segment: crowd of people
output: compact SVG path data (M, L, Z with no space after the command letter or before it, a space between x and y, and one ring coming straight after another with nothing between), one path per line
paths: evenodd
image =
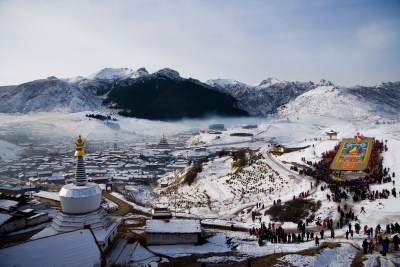
M383 157L378 157L383 150L388 150L387 146L383 141L373 140L371 153L368 168L364 173L365 174L357 179L340 179L338 180L332 179L332 173L330 167L340 146L336 145L333 150L324 152L322 154L322 160L313 164L313 168L305 168L298 173L300 173L308 175L314 178L317 186L324 181L326 185L321 186L322 191L329 187L331 194L327 195L328 200L339 202L343 199L345 200L352 196L354 202L367 199L371 200L387 198L391 195L397 198L397 192L395 187L395 181L391 179L395 176L395 172L390 173L390 168L383 168ZM393 182L393 187L390 191L386 189L380 190L370 190L370 184L376 184L389 183ZM341 176L342 172L340 171L338 175Z
M314 186L318 187L322 183L320 190L330 189L330 193L327 193L327 200L341 203L342 199L346 200L351 197L354 202L367 199L372 201L376 199L385 199L391 196L397 197L394 178L395 172L390 173L390 168L383 168L383 159L380 155L382 151L388 151L386 139L385 142L373 139L371 152L368 167L363 176L358 179L341 179L333 180L330 166L339 148L339 143L333 150L322 153L322 161L313 163L301 158L309 167L297 170L300 174L312 176L315 181ZM260 228L250 228L250 235L254 235L258 238L258 242L260 246L266 241L273 243L288 243L314 241L317 246L320 244L320 240L326 238L335 239L336 234L335 229L347 228L344 235L346 239L353 239L355 234L359 235L362 228L357 216L351 208L345 203L343 207L339 204L337 210L340 218L334 222L332 218L321 219L320 217L316 219L316 225L319 233L315 234L311 229L315 231L315 227L306 229L309 222L307 218L306 223L300 221L297 228L297 232L288 233L280 226L276 228L274 223L265 224L260 222ZM386 255L389 249L389 245L392 244L395 251L399 250L400 239L398 235L400 232L400 226L397 222L385 225L387 226L383 228L378 224L375 228L364 225L363 229L366 239L361 243L364 253L371 253L376 250L380 251L382 255ZM370 184L381 184L383 183L393 183L393 189L370 190ZM300 198L308 197L309 191L300 193ZM360 213L366 213L365 207L361 207ZM274 201L274 205L279 205L279 203Z
M354 239L354 233L359 235L361 231L361 227L353 211L347 208L345 203L343 209L339 204L338 211L341 217L336 224L334 222L333 219L321 219L319 216L316 220L316 225L320 230L315 234L310 227L307 231L308 222L299 221L297 228L298 232L297 233L292 231L290 233L274 223L269 223L261 222L259 228L253 227L249 229L250 236L257 236L258 244L261 246L268 242L272 244L277 243L297 243L314 241L316 246L319 246L321 240L325 238L335 239L336 235L335 230L335 225L337 229L342 229L343 227L347 227L345 234L346 239ZM362 246L364 253L372 253L377 250L385 256L389 249L389 244L393 243L393 250L398 251L399 249L400 239L398 235L400 232L400 226L398 222L388 224L383 229L379 223L375 228L363 225L363 233L366 237L362 243ZM393 234L395 234L390 241L389 236ZM385 233L386 237L383 236Z
M375 244L372 238L365 238L363 242L362 241L362 246L364 254L371 253L372 253L376 250L380 251L380 253L384 256L386 256L387 251L388 253L390 243L393 243L393 247L394 251L399 251L399 246L400 240L399 235L395 234L392 239L392 242L387 235L385 238L381 238L383 237L379 235L375 239Z
M297 243L311 241L316 237L314 233L309 231L305 232L305 227L300 229L301 231L297 233L293 232L289 233L280 226L276 227L275 223L269 223L267 226L264 221L260 224L260 228L253 227L249 229L250 236L256 236L258 240L258 243L261 247L265 241L272 243Z

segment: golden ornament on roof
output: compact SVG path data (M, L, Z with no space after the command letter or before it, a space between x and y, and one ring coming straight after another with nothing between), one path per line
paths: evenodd
M84 156L85 155L84 148L84 142L80 134L78 138L75 142L76 147L75 154L76 157L80 156Z

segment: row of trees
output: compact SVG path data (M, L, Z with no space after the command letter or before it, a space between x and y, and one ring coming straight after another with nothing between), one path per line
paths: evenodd
M245 167L248 163L247 153L249 152L248 149L246 149L242 148L235 152L233 156L233 160L232 167L237 168L241 168Z
M186 183L190 186L194 181L197 176L197 174L202 172L203 164L205 160L200 160L196 161L191 165L186 173L184 180L184 183Z
M117 121L117 119L115 118L113 118L109 115L106 116L98 114L86 114L86 117L95 119L103 121L108 120Z

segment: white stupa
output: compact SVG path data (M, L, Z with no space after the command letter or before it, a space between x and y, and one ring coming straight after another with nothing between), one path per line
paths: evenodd
M101 206L101 190L98 184L87 182L83 158L84 154L84 142L80 135L75 143L76 147L75 154L77 161L74 182L63 186L59 193L61 205L61 212L57 213L50 225L42 231L30 238L35 239L60 233L72 231L89 227L92 229L98 243L103 251L105 250L116 235L120 219L109 217L106 212Z
M77 162L74 182L63 186L59 193L60 197L62 212L68 214L84 214L95 211L100 208L101 198L101 190L98 184L92 183L87 182L83 158L84 154L84 142L80 135L75 143L76 145L75 157L77 157Z

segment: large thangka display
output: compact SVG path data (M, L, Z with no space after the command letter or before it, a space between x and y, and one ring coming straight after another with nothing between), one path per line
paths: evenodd
M372 139L363 137L358 133L354 138L344 139L343 138L338 151L331 165L331 170L340 170L359 171L363 171L368 168L368 164L372 148Z

